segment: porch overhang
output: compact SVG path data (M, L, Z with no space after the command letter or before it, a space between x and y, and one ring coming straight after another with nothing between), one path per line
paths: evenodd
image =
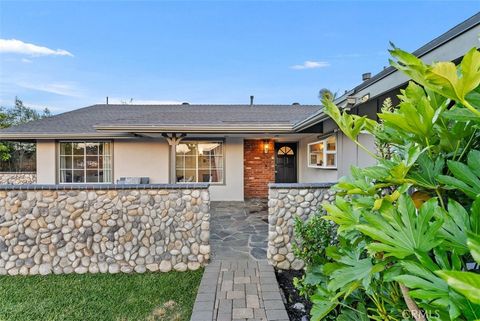
M169 133L173 132L190 133L199 133L203 134L214 133L234 133L238 134L247 133L261 134L266 133L276 134L289 133L295 133L292 124L260 124L256 125L248 124L227 124L223 125L205 124L201 125L197 124L169 125L98 125L93 127L100 133L104 133L113 132L117 133L121 132L128 133Z

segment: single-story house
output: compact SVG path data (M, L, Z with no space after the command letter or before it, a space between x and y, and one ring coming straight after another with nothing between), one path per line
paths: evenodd
M337 152L338 139L343 139L336 134L322 135L331 130L318 124L296 131L295 124L321 111L321 106L287 105L184 105L94 105L4 130L0 134L2 139L35 140L37 144L37 184L119 183L124 177L145 177L149 183L192 183L209 182L212 200L242 200L246 197L267 197L269 182L289 183L315 181L335 181L342 174L337 169L339 165L352 160L345 160Z
M334 182L347 173L351 165L366 166L373 164L373 160L340 132L335 124L323 111L321 105L254 105L252 96L250 105L197 105L185 103L180 105L119 105L105 104L89 106L33 122L1 130L0 140L27 140L37 142L37 167L36 184L120 183L128 177L143 177L145 183L192 183L209 182L212 200L243 200L247 198L266 198L268 193L268 184L272 182L289 183ZM375 120L384 100L389 97L395 102L396 96L409 80L390 66L371 78L369 74L364 75L362 83L335 100L338 105L360 115L367 115ZM443 60L458 61L472 46L478 46L478 36L480 32L480 12L418 49L414 54L428 62ZM367 146L374 149L373 137L362 133L359 139Z

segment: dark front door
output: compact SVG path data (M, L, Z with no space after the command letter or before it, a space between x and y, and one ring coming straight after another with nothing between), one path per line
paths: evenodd
M296 183L297 181L296 155L297 153L297 143L275 143L275 152L276 168L275 181L278 183Z

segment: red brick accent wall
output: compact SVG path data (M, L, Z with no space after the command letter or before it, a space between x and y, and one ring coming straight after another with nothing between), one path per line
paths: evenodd
M244 140L244 194L245 198L268 198L268 183L275 182L275 168L274 145L273 141L268 141L269 149L268 154L264 153L264 140Z

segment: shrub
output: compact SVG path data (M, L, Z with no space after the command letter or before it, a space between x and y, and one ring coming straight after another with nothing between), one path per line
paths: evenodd
M294 232L296 237L296 241L292 245L295 256L304 261L307 267L314 267L327 262L326 251L327 248L332 245L335 239L334 225L322 218L323 212L319 212L305 221L295 216L294 227ZM305 277L305 275L301 278L294 278L294 284L301 295L307 298L314 294L316 286L316 281Z
M294 231L296 238L296 242L292 244L295 256L303 260L307 266L318 264L325 263L325 251L333 242L335 237L334 226L329 222L323 219L320 212L304 221L298 217L295 218L294 225Z
M480 275L467 269L472 258L480 263L480 54L475 47L464 55L459 67L450 62L440 62L428 65L412 55L394 47L390 52L393 58L391 64L413 79L399 96L400 103L393 108L386 106L379 115L380 122L341 111L328 99L323 100L326 112L338 125L345 135L377 160L377 165L366 168L352 167L350 176L341 179L333 189L338 193L334 203L322 205L327 212L324 218L337 224L338 246L326 248L325 262L312 261L307 267L307 279L316 286L315 293L310 298L313 303L312 320L321 320L336 315L338 320L480 320ZM374 136L379 150L375 155L357 140L357 135L365 130Z

